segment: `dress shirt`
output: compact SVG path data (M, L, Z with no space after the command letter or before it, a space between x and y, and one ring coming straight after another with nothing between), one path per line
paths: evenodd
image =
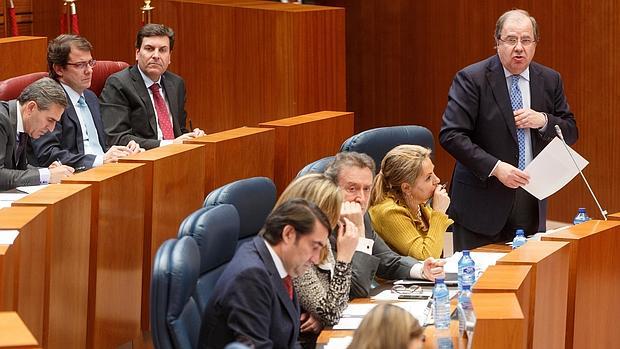
M356 251L370 255L372 255L372 252L374 244L374 240L363 237L359 237L358 244L356 248ZM425 278L422 272L423 270L423 263L415 263L410 270L410 277L414 279L425 279Z
M154 100L153 93L150 88L155 83L159 84L160 88L159 92L167 107L171 125L174 125L172 118L172 114L170 111L169 105L164 93L164 88L161 82L161 76L158 81L151 80L148 76L143 73L138 65L138 69L142 77L148 92L153 109L155 111L156 121L158 117ZM157 128L157 137L160 141L160 146L168 145L173 143L173 140L163 140L163 132L159 126L159 122L156 122Z
M87 132L84 120L85 115L82 115L82 109L79 105L78 102L81 95L74 90L69 86L63 83L60 83L66 92L73 106L78 118L80 124L80 128L82 135L84 151L85 154L96 154L96 152L92 150L90 145L88 132ZM103 164L104 155L102 154L96 155L96 156L92 166L95 167L99 166ZM105 153L102 148L100 152ZM93 135L96 137L99 135Z
M270 243L263 239L268 250L274 262L276 268L281 278L284 278L288 276L288 274L284 267L284 266L280 258L276 253L272 246L271 247Z
M19 102L19 101L16 102L17 108L17 129L16 136L17 138L20 133L25 132L24 129L21 111L21 106ZM50 172L49 168L39 168L38 170L39 172L40 184L49 184L50 176Z

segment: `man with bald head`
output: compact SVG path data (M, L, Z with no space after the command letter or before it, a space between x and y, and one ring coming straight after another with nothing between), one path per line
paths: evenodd
M532 61L540 38L536 20L526 11L517 9L505 12L497 21L495 32L495 55L465 68L457 73L451 86L440 132L440 143L457 161L454 170L450 196L452 200L448 215L455 220L453 237L455 250L470 249L487 244L512 240L517 228L524 229L528 235L537 233L539 218L539 201L520 187L529 182L529 175L522 170L556 135L555 126L559 125L568 144L574 144L579 136L574 117L568 106L559 72Z

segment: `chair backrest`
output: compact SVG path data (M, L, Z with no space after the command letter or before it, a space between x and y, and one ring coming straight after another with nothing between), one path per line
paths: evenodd
M399 145L406 144L421 145L434 151L434 139L432 134L426 127L409 125L411 126L397 126L377 128L364 131L353 136L346 140L342 145L340 151L353 151L369 155L375 162L377 170L381 168L381 162L384 157L390 150Z
M151 287L151 323L153 343L156 348L161 349L197 348L202 320L202 314L193 296L199 274L200 262L200 254L196 241L191 237L187 236L177 240L168 240L159 248L155 257Z
M48 76L48 72L36 72L7 79L0 82L0 100L6 101L16 99L23 90L26 87L40 78ZM107 79L110 75L119 71L129 66L128 63L120 61L97 61L97 63L93 68L92 80L90 89L99 97Z
M7 79L0 82L0 100L5 101L16 99L20 95L24 88L39 79L48 76L48 72L36 72Z
M197 243L200 254L200 265L199 276L194 297L203 315L209 299L220 276L234 255L237 244L240 224L238 212L233 205L224 204L210 208L202 208L189 215L180 225L178 237L191 236Z
M335 158L335 156L328 156L315 161L307 165L299 171L296 177L300 177L307 174L314 173L323 173L327 167Z
M243 243L253 238L260 230L264 224L267 217L275 205L276 199L276 188L272 180L266 177L251 177L253 178L244 179L233 182L216 189L209 193L204 202L204 207L212 207L224 204L231 204L236 208L239 216L240 222L239 240L237 246L238 247Z

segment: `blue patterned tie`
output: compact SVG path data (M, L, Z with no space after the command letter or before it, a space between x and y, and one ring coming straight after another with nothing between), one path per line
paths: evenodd
M97 130L95 126L93 118L89 108L85 101L84 96L80 96L78 102L78 107L79 107L86 131L88 140L88 145L89 149L85 149L85 154L102 155L103 153L103 149L99 141L98 136Z
M513 111L523 108L523 103L521 91L518 84L520 77L519 75L512 75L511 79L510 98ZM521 171L525 169L525 129L521 128L517 128L517 136L519 156L518 161L518 167Z

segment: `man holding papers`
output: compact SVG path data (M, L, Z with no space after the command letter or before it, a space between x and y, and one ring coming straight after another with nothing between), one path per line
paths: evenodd
M470 249L490 243L512 240L516 228L523 228L529 235L537 232L539 216L538 200L520 187L528 183L529 175L522 170L556 136L554 125L559 125L568 144L576 142L578 135L576 124L565 97L561 78L558 72L532 61L539 38L536 20L523 10L511 10L501 15L496 24L495 35L496 55L458 71L451 87L440 133L440 143L457 161L454 171L450 195L453 199L448 214L455 220L453 237L455 250Z

